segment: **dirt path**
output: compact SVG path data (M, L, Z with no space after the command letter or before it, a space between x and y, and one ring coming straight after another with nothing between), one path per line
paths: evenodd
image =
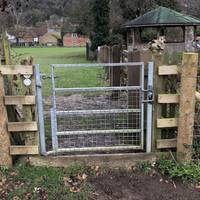
M145 175L140 173L136 173L130 174L126 172L116 173L118 172L109 172L99 177L91 178L90 182L96 190L96 196L93 198L96 200L200 200L200 188L198 191L197 189L188 187L180 183L175 183L172 181L163 178L158 175L148 176L150 175Z

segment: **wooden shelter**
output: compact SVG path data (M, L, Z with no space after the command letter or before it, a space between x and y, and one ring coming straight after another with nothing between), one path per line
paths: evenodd
M170 52L181 51L194 51L193 43L196 37L195 32L197 26L200 26L200 19L190 16L188 16L168 8L163 7L159 7L137 18L122 25L122 28L126 30L127 36L127 44L128 50L135 50L133 49L141 50L145 49L145 45L154 39L156 39L160 36L166 36L166 51Z

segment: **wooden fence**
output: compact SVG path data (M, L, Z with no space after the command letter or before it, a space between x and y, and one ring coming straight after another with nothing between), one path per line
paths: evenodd
M0 120L0 128L1 132L0 137L0 166L4 165L8 166L12 166L12 156L21 155L34 155L39 154L38 137L38 126L36 118L35 95L34 70L33 66L15 65L1 65L0 68L0 113L1 111ZM15 80L19 79L18 80L23 82L26 78L23 76L29 76L28 81L31 81L31 86L25 86L22 83L20 89L18 84L17 86L20 91L19 92L25 91L24 95L9 95L9 96L5 94L5 78L8 76L15 76ZM10 115L14 116L17 114L22 116L16 121L9 121ZM9 105L13 107L13 113L8 113L8 109ZM16 144L16 136L21 138L20 142L18 139L18 144Z
M154 96L155 96L153 117L154 121L153 126L153 144L152 142L153 151L160 151L173 149L177 149L177 157L179 161L189 161L192 157L193 132L195 107L196 87L196 83L198 64L198 54L192 53L184 53L183 56L181 65L166 65L164 64L162 55L152 55L146 54L146 58L144 58L145 54L138 52L128 52L127 55L128 61L154 61ZM0 166L4 165L8 166L12 166L12 156L21 155L39 155L39 139L35 95L35 83L34 66L25 65L6 65L4 64L0 66L0 130ZM179 81L177 93L170 93L169 90L166 90L165 79L169 79L171 77ZM113 47L111 52L113 56L112 62L120 62L121 56L122 55L117 47ZM111 85L120 84L115 80L119 81L120 75L118 71L111 69ZM129 81L137 81L137 71L128 71ZM5 83L8 78L12 86L10 91L5 91ZM26 86L25 79L32 83ZM170 130L167 135L165 135L166 130ZM168 111L170 114L166 114Z
M154 128L154 140L156 144L156 149L166 149L177 148L177 159L180 161L187 161L191 160L192 156L193 135L194 127L195 111L195 107L196 99L195 101L196 91L197 76L198 66L198 54L192 53L184 53L181 66L173 65L162 65L162 56L156 57L154 79L155 77L154 85L156 97L154 98L157 100L154 104L154 117L155 121ZM177 93L173 94L165 93L165 90L163 78L167 76L180 76L180 86ZM176 116L168 118L164 118L163 112L166 107L167 104L170 105L179 104L178 113L173 112ZM175 137L172 136L167 139L163 139L161 131L168 129L172 129L177 130L176 134L174 134Z
M173 149L177 149L177 158L181 161L186 161L192 159L193 132L194 132L195 103L196 103L195 96L200 96L199 92L196 94L196 89L198 65L198 54L192 53L183 53L182 61L182 65L165 65L165 61L164 55L154 55L147 51L142 52L140 51L131 51L133 52L124 51L120 53L111 53L116 51L120 52L120 46L110 47L104 46L100 48L98 59L99 57L99 62L109 62L112 60L117 60L117 62L144 62L146 66L149 61L153 61L155 65L154 76L154 91L155 97L153 117L153 140L152 147L153 151L163 151ZM128 71L128 84L138 85L139 80L139 71L136 69L131 69L134 71ZM165 79L168 79L172 78L180 83L176 83L178 86L176 93L169 93L173 91L166 90ZM147 66L145 68L145 87L147 84ZM115 80L121 75L113 71L111 77L116 75ZM117 59L114 59L116 55ZM166 137L166 132L168 133Z

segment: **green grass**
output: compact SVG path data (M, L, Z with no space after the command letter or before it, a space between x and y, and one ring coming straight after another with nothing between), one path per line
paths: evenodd
M21 55L20 58L26 58L32 56L34 59L34 63L40 64L41 69L41 73L45 74L50 76L51 72L50 64L71 64L90 63L86 59L85 48L62 48L57 47L53 48L16 48L12 49L12 55ZM56 87L79 87L100 86L100 82L97 77L104 72L99 68L81 68L71 69L73 68L65 69L57 69L55 74L56 78ZM51 79L47 79L43 81L43 91L45 96L51 96ZM15 62L19 62L18 56Z
M15 54L15 52L19 54L23 54L23 57L33 56L35 60L35 63L40 64L42 68L47 67L51 64L74 63L87 63L87 61L85 55L85 48L69 48L55 47L49 48L45 47L43 48L37 47L39 48L13 48L12 50L12 54Z
M72 180L78 176L84 174L93 175L90 173L91 169L85 166L77 165L73 165L65 169L63 168L41 167L32 167L24 165L18 165L14 169L6 171L1 170L0 172L1 176L7 177L10 186L7 191L8 192L7 199L12 200L15 196L15 199L25 199L29 194L32 200L36 200L41 199L46 195L48 200L52 200L56 199L63 200L87 200L93 191L91 187L87 182L87 178L85 181L81 181L77 182L79 184L80 192L70 192L70 186L66 185L64 179L67 178L71 178ZM16 174L14 176L10 175L14 173ZM13 184L14 188L15 189L11 189Z

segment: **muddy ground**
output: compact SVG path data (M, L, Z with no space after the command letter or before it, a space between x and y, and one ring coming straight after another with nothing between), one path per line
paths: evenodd
M140 172L131 173L125 172L108 172L100 176L89 179L91 184L95 189L95 194L93 199L98 200L200 200L200 186L198 190L198 188L191 185L190 186L164 178L157 174L152 175L148 175Z

